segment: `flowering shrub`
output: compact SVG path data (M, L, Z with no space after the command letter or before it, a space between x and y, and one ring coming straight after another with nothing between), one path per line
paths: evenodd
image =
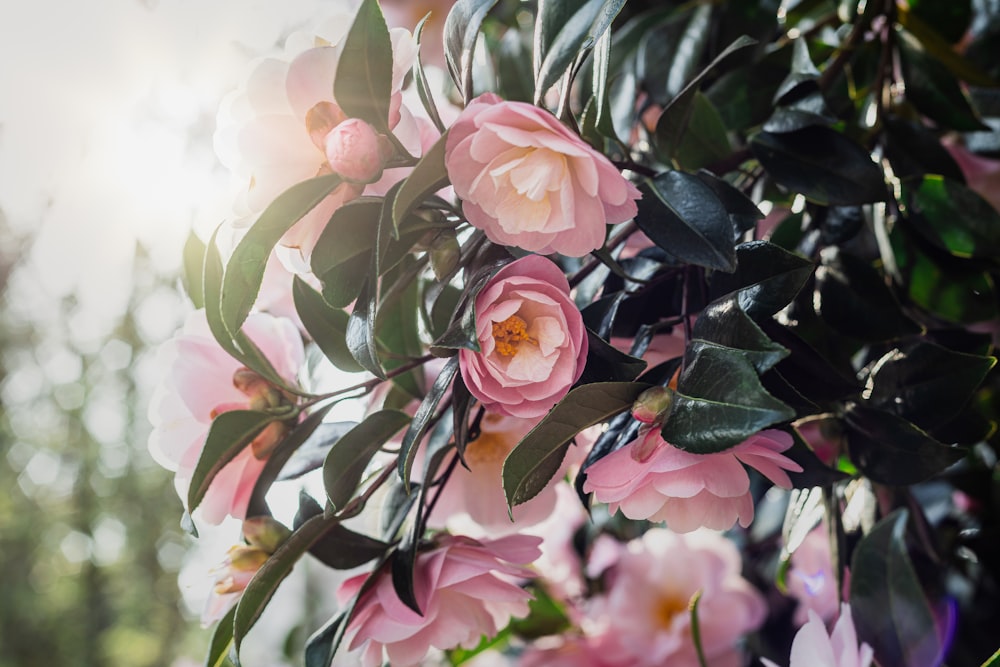
M444 53L417 52L425 24L389 28L377 0L338 4L345 13L312 34L291 36L282 55L263 59L221 112L216 146L241 187L232 220L209 241L191 238L185 283L198 311L162 352L168 368L151 410L153 456L176 473L192 533L231 515L244 520L244 539L214 576L216 628L206 664L223 665L232 650L253 665L243 642L296 564L307 559L353 574L336 595L313 591L328 620L305 641L306 664L466 664L726 667L768 661L862 667L980 666L997 648L996 483L999 376L994 369L1000 218L991 182L970 168L997 151L995 107L984 89L994 85L992 9L938 13L934 3L780 3L699 3L458 0L440 23ZM246 526L276 520L270 503L302 477L298 509L279 541L258 545ZM358 421L335 422L330 411L351 398L366 404ZM275 254L297 274L276 271Z

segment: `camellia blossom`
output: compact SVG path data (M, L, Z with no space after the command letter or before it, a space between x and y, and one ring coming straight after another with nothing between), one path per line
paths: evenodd
M807 622L809 612L814 612L825 622L833 618L837 613L839 602L837 591L837 578L834 573L827 527L823 523L810 532L790 557L790 568L787 578L788 594L798 601L794 619L796 625L802 625Z
M606 663L632 667L670 665L674 667L697 667L699 663L691 631L690 602L699 593L698 613L701 642L708 664L714 667L735 667L741 663L737 640L761 626L768 612L763 596L741 576L742 563L739 552L731 541L714 532L704 530L682 535L660 528L654 528L627 544L607 577L607 594L590 613L598 630L587 631L602 644Z
M351 650L361 648L361 664L367 667L377 667L387 661L395 667L418 665L430 648L449 649L457 647L474 648L483 635L493 636L513 618L527 616L530 594L517 585L517 580L533 576L531 570L523 566L538 557L540 538L515 535L491 541L477 541L466 537L441 535L433 549L419 553L414 566L415 597L422 615L407 607L396 594L391 577L386 570L377 574L377 581L359 598L347 630ZM337 592L342 605L358 594L369 575L363 574L346 581Z
M540 256L531 255L510 263L498 272L477 296L475 304L477 334L480 352L464 349L459 351L460 370L469 390L486 408L506 415L529 418L542 416L565 395L582 374L588 350L588 343L582 317L569 294L569 284L565 276L554 263Z
M786 471L800 472L803 468L781 453L792 446L792 436L777 430L766 430L723 452L708 454L694 454L677 448L664 441L656 427L635 441L599 460L588 468L584 490L595 495L598 501L608 503L611 513L619 509L627 518L663 521L675 532L689 532L700 527L727 530L738 521L742 527L748 527L754 515L749 476L742 464L750 465L780 487L792 488Z
M868 667L872 664L874 656L872 648L865 642L859 646L849 604L843 603L840 608L840 616L833 629L832 633L828 633L822 619L813 611L809 610L809 619L796 634L791 649L789 667ZM773 662L763 658L764 664L768 667L779 667Z
M290 400L285 394L230 356L211 335L204 309L191 313L180 332L160 347L158 361L165 374L150 403L149 418L153 427L149 440L149 450L159 465L176 472L175 485L182 500L186 500L190 481L214 417L227 411L272 408ZM212 481L198 510L202 519L211 524L219 524L227 514L243 520L254 485L264 466L271 449L284 434L285 424L273 421L253 442L222 468ZM289 320L255 312L249 316L243 329L285 380L292 384L304 362L303 343L296 326Z
M484 94L472 101L451 128L446 145L446 168L456 193L463 201L463 210L471 225L484 231L491 241L544 254L556 252L577 258L603 246L607 225L627 221L636 215L639 192L606 157L594 150L547 111L528 103L503 101L494 94Z

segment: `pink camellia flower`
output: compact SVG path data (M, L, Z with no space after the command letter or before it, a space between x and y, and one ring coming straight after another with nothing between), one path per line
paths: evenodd
M569 295L569 285L565 276L554 263L540 256L532 255L512 262L499 271L477 296L475 304L477 335L481 351L462 349L459 354L461 372L470 392L488 409L510 416L529 418L543 415L564 396L583 371L588 349L588 343L582 317Z
M503 101L494 94L484 94L472 101L461 114L449 132L446 148L446 168L456 193L463 200L463 210L471 225L483 230L491 241L544 254L555 252L580 257L604 245L607 225L626 221L635 216L640 193L605 157L593 149L545 110L527 103Z
M789 667L868 667L872 664L874 656L872 648L865 642L859 646L849 604L843 603L840 608L840 616L834 627L832 633L828 633L822 619L813 611L809 610L809 619L796 634L791 649ZM773 662L763 658L763 663L768 667L779 667Z
M222 101L214 145L221 161L231 170L240 190L234 209L244 225L252 222L279 194L296 184L316 176L346 170L342 175L348 179L284 234L278 245L282 262L297 273L308 274L310 253L333 211L363 193L368 182L380 174L386 155L383 143L356 120L349 119L333 95L334 81L347 34L353 22L353 14L343 13L332 17L313 34L295 33L288 38L282 56L262 59L256 63L242 87ZM393 50L392 97L388 125L400 142L411 154L420 156L428 141L421 124L402 103L401 87L416 55L416 42L408 30L397 28L390 31ZM384 193L386 186L371 185L372 192ZM406 174L396 172L396 181Z
M608 503L612 512L620 509L627 518L663 521L675 532L687 532L703 527L724 530L731 528L737 521L746 528L753 519L754 511L748 475L742 464L752 466L778 486L790 489L791 483L786 471L800 472L803 468L780 453L793 446L791 436L779 430L766 430L723 452L701 455L680 450L663 440L658 429L653 428L644 436L603 458L587 469L584 491L593 493L598 501Z
M700 592L698 614L701 642L708 664L714 667L737 667L741 662L738 640L761 625L768 614L763 596L741 576L741 557L734 544L717 533L703 530L683 535L664 529L651 529L640 538L629 542L607 578L607 593L588 614L594 627L588 631L597 640L603 640L605 661L609 664L632 667L697 667L699 663L691 631L690 602Z
M539 538L515 535L491 541L476 541L466 537L441 535L433 549L418 554L414 569L415 594L422 615L405 606L396 594L388 571L379 572L375 584L362 595L356 606L347 630L351 650L362 648L361 664L367 667L377 667L386 661L397 667L417 665L431 647L446 649L457 647L474 648L483 635L493 636L513 618L527 616L530 594L517 585L517 580L532 576L532 571L523 566L539 556ZM338 599L343 605L359 592L368 575L363 574L345 581L338 591Z
M210 332L204 310L191 313L180 332L161 346L157 356L165 375L150 402L149 417L153 427L148 444L153 458L162 466L176 472L175 485L182 500L186 499L190 480L202 450L213 419L221 413L233 410L274 408L292 399L234 359L220 347ZM198 509L202 520L217 525L228 515L243 519L251 493L271 450L284 434L285 424L275 421L216 475ZM291 321L262 313L253 313L245 322L244 331L261 350L282 377L292 384L304 362L304 349L299 332Z
M796 625L806 624L809 612L817 614L825 623L836 615L840 603L837 591L837 578L833 571L828 533L826 525L822 524L810 532L790 557L791 566L787 579L788 594L799 602L794 618Z

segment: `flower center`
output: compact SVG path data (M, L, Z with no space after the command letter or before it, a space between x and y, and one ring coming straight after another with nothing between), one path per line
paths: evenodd
M657 626L666 629L671 629L674 618L679 614L686 613L689 604L682 598L669 594L658 599L654 608L654 618Z
M491 463L499 463L504 460L511 449L502 434L497 433L483 432L477 439L468 443L464 455L465 460L471 469Z
M512 315L502 322L495 322L492 326L492 335L494 339L497 352L501 355L506 357L513 356L517 351L519 344L523 341L533 341L527 332L527 324L524 319L516 315Z

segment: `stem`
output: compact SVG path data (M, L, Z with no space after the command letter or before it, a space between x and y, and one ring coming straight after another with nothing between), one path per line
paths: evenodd
M341 518L348 518L353 516L362 510L367 502L378 488L382 486L395 471L397 466L397 461L396 459L381 471L378 476L366 489L363 493L352 500L336 515Z
M691 617L691 632L692 638L696 651L700 667L708 667L708 665L701 640L700 625L698 615L698 607L703 591L699 589L692 597L689 603L689 609Z
M313 406L321 402L356 391L362 391L361 395L369 392L383 382L403 374L426 363L435 357L431 353L417 358L397 368L387 372L385 379L375 378L349 387L324 394L318 395L309 401L299 405L300 410Z
M609 239L605 246L610 251L625 241L629 236L638 231L638 227L634 221L630 221ZM599 266L603 265L599 259L592 259L582 267L568 280L571 287L575 287Z
M841 72L853 54L855 48L862 38L866 29L870 26L871 20L863 15L852 27L851 31L839 50L834 60L826 70L822 72L817 82L820 90L827 90L836 76Z

